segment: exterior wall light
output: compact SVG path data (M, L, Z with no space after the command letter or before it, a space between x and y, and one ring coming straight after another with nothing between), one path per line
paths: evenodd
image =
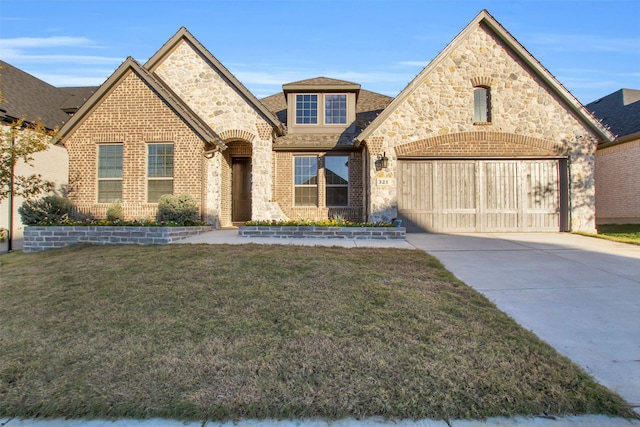
M379 164L380 168L382 169L386 169L388 166L388 160L389 160L386 156L386 152L384 152L383 155L378 155L377 158L376 163Z

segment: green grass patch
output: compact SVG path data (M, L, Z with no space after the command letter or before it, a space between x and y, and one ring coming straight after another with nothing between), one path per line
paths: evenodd
M389 418L478 419L492 416L594 414L634 417L627 404L553 349L516 324L481 295L457 280L434 258L418 250L245 245L170 245L166 246L78 246L34 254L12 253L0 256L0 417L143 418L158 417L188 420L252 418L335 418L380 416Z
M598 234L582 233L577 233L593 237L596 237L608 240L631 244L640 245L640 224L630 224L618 225L613 224L609 225L598 225Z

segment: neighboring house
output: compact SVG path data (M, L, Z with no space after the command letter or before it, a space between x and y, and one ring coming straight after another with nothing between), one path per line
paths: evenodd
M43 124L47 128L52 130L63 125L96 88L92 87L77 87L57 88L3 61L0 61L0 90L3 100L0 104L0 125L3 136L9 125L19 119ZM68 180L68 159L67 152L63 147L52 145L48 150L34 155L34 161L31 167L20 161L16 166L16 175L25 175L40 174L46 180L53 182L58 193L65 190ZM23 225L17 210L24 201L21 197L14 197L13 204L13 218L12 249L21 249ZM9 212L10 200L0 201L0 227L9 229L10 216ZM0 251L6 251L9 242L2 242L0 246Z
M597 224L640 224L640 170L637 166L640 162L640 90L621 89L587 105L587 109L604 124L605 124L616 137L615 141L600 144L596 152L596 218Z
M109 204L120 199L127 218L143 218L155 215L159 196L166 193L189 193L198 199L202 215L208 222L225 227L246 221L294 218L321 219L339 215L350 220L387 221L401 217L409 231L536 231L595 230L593 153L597 144L612 141L614 137L486 11L480 13L395 99L363 90L359 84L322 77L285 84L282 92L259 101L183 27L144 66L129 57L61 129L60 141L69 151L71 196L80 210L103 217Z

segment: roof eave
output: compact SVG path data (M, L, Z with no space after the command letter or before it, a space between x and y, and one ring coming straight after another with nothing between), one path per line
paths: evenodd
M194 131L203 141L217 146L224 150L227 147L221 138L208 128L206 124L195 118L195 115L189 112L187 107L174 98L168 90L164 88L161 82L156 79L131 57L128 57L118 68L91 96L82 106L59 131L54 142L56 144L63 142L69 133L82 123L88 114L99 104L100 100L110 92L117 84L125 74L129 70L136 73L145 83L152 87L155 92L177 112L180 116Z

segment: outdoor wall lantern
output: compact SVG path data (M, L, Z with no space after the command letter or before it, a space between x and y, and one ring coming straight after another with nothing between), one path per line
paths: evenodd
M380 167L380 168L385 169L388 167L388 159L386 156L386 152L384 152L383 155L378 155L377 158L376 163L378 163Z

